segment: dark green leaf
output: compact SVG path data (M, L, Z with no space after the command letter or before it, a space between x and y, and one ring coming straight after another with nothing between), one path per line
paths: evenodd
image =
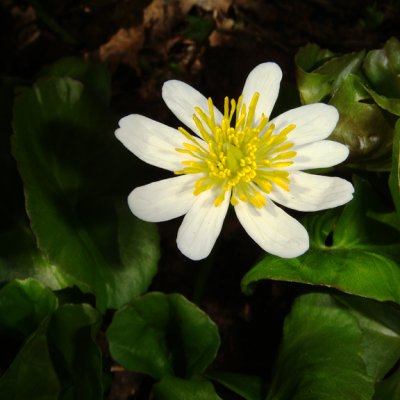
M297 299L289 316L285 321L283 341L267 400L322 400L350 399L355 400L371 400L374 391L372 379L368 377L362 358L360 357L362 335L356 319L348 312L340 308L328 295L310 294Z
M387 158L390 160L390 155L392 143L393 129L377 105L364 102L365 100L369 99L370 95L365 89L361 80L356 75L348 75L343 81L341 86L333 95L329 102L337 108L340 114L340 118L338 123L330 138L345 144L349 147L351 154L349 161L361 167L369 169L387 169L388 165Z
M393 140L392 166L390 175L389 180L389 186L393 200L398 216L400 216L400 120L396 123L395 130L395 134Z
M364 52L352 53L337 57L335 57L333 53L328 50L321 49L316 45L310 44L300 48L295 58L297 70L297 81L300 94L303 103L306 104L318 102L335 93L349 74L356 72L359 68L364 56Z
M134 300L116 313L107 333L110 346L110 351L115 360L128 369L148 374L157 379L172 375L187 377L202 373L205 369L214 359L220 343L217 327L206 314L179 294L166 295L159 293L150 293Z
M363 66L364 71L372 86L378 93L391 98L400 98L400 41L393 37L387 41L382 49L374 50L371 51L366 55Z
M367 371L368 375L376 381L381 380L392 368L400 358L400 311L389 303L382 303L353 296L341 295L336 297L337 300L348 307L350 313L356 317L362 332L362 340L363 358Z
M51 400L59 400L60 384L56 373L53 367L47 342L46 332L48 323L48 319L43 321L37 330L25 343L11 365L0 379L0 392L3 398L10 400L26 400L30 399Z
M57 308L57 299L54 294L40 283L32 279L27 279L22 281L15 281L11 282L0 289L0 332L9 335L18 335L24 338L34 332L41 322Z
M263 380L259 377L241 374L237 373L221 372L214 372L207 374L207 377L221 384L229 389L233 392L239 395L243 398L247 400L262 400L265 398L264 389L265 391Z
M60 60L51 65L46 67L41 71L39 76L43 77L70 78L81 82L92 94L94 98L106 105L109 103L111 94L110 90L111 86L111 80L109 72L104 64L88 62L85 61L80 58L68 57Z
M214 23L212 19L190 15L187 15L185 18L187 25L186 29L182 33L182 35L196 42L201 44L205 42L208 38L214 28Z
M27 209L31 222L31 226L41 250L62 275L63 285L76 285L84 292L95 293L98 306L102 311L108 307L118 307L146 290L155 272L159 254L156 227L139 221L129 213L118 207L119 218L107 193L113 185L120 166L111 155L110 151L116 144L111 131L112 122L107 111L99 105L81 83L68 78L52 79L44 80L18 98L15 104L13 149L25 187ZM131 245L132 251L125 251Z
M216 393L211 383L207 381L193 381L185 380L174 377L166 377L161 382L157 383L154 387L155 399L158 400L221 400L219 396Z
M37 247L36 240L30 228L26 222L18 222L12 229L0 234L0 282L8 282L17 279L24 279L30 277L37 279L46 286L54 290L65 288L68 284L63 274L53 265Z
M399 367L386 379L380 382L376 386L375 394L372 400L398 400L400 397L400 367Z
M48 327L48 339L50 347L50 351L55 369L59 376L62 387L62 391L58 399L61 400L71 400L80 399L91 400L102 399L102 358L101 353L95 342L95 338L100 322L100 317L98 312L87 304L80 304L78 305L63 305L54 313Z
M368 217L368 210L378 207L379 200L367 183L355 178L356 191L354 199L344 207L343 211L331 210L313 215L309 214L305 220L310 236L311 249L302 256L292 259L283 259L268 255L244 276L242 283L244 292L251 292L253 283L265 279L283 280L332 287L345 292L382 301L389 300L400 303L400 268L398 260L400 256L400 242L399 231ZM332 244L325 244L329 234L332 234Z

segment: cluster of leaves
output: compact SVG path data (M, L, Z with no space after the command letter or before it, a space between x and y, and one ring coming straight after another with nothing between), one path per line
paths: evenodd
M377 171L390 169L391 161L391 153L394 123L400 114L400 42L395 38L390 38L382 49L367 52L363 51L341 55L337 55L314 44L307 45L299 50L296 56L296 63L299 89L302 102L305 104L323 101L335 106L340 111L340 121L331 138L349 145L351 152L351 159L354 168L363 168Z
M154 380L153 398L163 400L209 400L221 398L216 389L223 388L246 400L333 399L385 400L398 399L400 392L400 219L400 124L395 121L400 114L400 42L391 38L381 50L338 55L312 44L300 49L296 57L299 89L303 103L327 101L340 110L340 121L332 137L349 145L352 151L352 159L345 172L362 169L354 178L355 199L344 207L308 215L303 220L310 234L311 248L305 255L287 261L268 254L242 278L242 291L250 296L260 280L277 280L308 284L309 292L298 297L285 321L281 346L273 373L267 383L261 377L208 369L221 346L217 326L202 310L181 295L147 291L157 271L160 249L156 226L138 220L129 212L125 200L117 197L142 179L143 171L115 140L113 134L116 123L110 110L110 78L105 67L75 59L65 59L43 70L32 87L17 79L1 79L0 108L2 186L8 189L1 201L0 211L4 226L0 234L0 334L3 357L0 366L0 395L12 399L102 399L109 384L104 348L100 348L98 338L103 331L112 358L126 369L149 376Z

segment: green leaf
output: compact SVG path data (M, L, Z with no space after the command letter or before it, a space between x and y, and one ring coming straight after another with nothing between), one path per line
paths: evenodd
M48 327L48 339L51 355L62 386L62 391L58 399L65 400L83 399L88 400L102 399L102 355L95 341L100 322L100 317L98 312L87 304L82 304L76 305L68 304L60 307L53 315Z
M367 85L363 85L364 88L369 94L379 107L397 116L400 116L400 99L398 98L389 98L385 96L379 94L368 86Z
M284 259L268 255L246 274L242 281L243 292L251 293L255 282L265 279L281 280L332 287L345 292L382 301L389 300L400 303L400 268L398 260L400 256L400 237L398 231L369 217L367 211L378 207L379 200L367 183L355 178L355 195L353 200L344 207L341 213L339 209L308 215L305 221L309 231L311 248L308 252L298 258ZM327 237L332 234L332 245L326 243Z
M64 288L69 285L65 277L54 264L53 265L41 251L37 247L36 240L27 222L23 221L17 223L9 230L0 234L0 282L8 282L17 279L23 279L31 277L36 279L48 287L55 290Z
M309 44L299 49L295 57L297 78L298 87L303 104L315 103L320 101L336 92L344 80L349 74L354 73L359 70L363 58L365 54L363 51L356 53L351 53L336 57L333 53L314 44Z
M51 400L59 400L60 384L57 375L53 367L47 342L46 332L49 319L45 319L41 324L35 333L30 336L19 352L13 362L4 374L0 377L0 392L3 397L10 400L26 400L30 399Z
M214 23L212 19L206 17L202 17L191 15L186 15L185 20L187 25L185 29L182 33L183 36L188 38L200 44L204 43L208 38L214 28Z
M237 373L223 372L214 372L206 374L208 375L206 376L226 387L246 400L262 400L265 398L264 389L265 391L263 380L259 377L241 374Z
M340 114L340 118L338 123L330 138L345 144L349 147L351 154L349 161L358 167L371 170L382 169L387 169L389 163L387 161L390 157L393 134L393 128L377 105L363 102L371 97L365 89L362 81L356 75L348 75L343 81L341 86L333 95L329 103L337 108Z
M40 280L53 289L60 289L62 285L61 278L55 269L38 250L35 239L28 225L24 204L22 184L15 161L11 154L10 137L12 133L12 111L14 100L14 93L18 91L18 86L24 84L20 79L12 78L0 78L0 187L7 188L7 194L0 199L0 218L2 222L2 227L0 233L0 282L8 282L14 279L22 279L30 277L34 277Z
M372 400L398 400L400 397L400 368L397 368L388 378L380 382L376 385L375 394Z
M391 171L389 179L389 186L390 190L397 213L400 218L400 120L398 120L395 127L395 134L393 140L392 165Z
M371 51L366 55L363 66L364 72L373 87L378 93L390 98L400 98L400 41L393 37L387 41L382 49L374 50Z
M111 353L114 359L129 370L148 374L158 380L171 375L187 377L202 373L215 357L220 343L217 327L206 314L179 294L150 293L134 300L116 313L107 332Z
M21 281L17 280L9 283L0 289L0 332L9 336L14 335L25 337L33 333L42 321L54 311L57 307L57 299L54 294L40 283L33 279L28 279Z
M139 221L132 215L113 203L107 193L112 187L121 165L116 161L112 150L116 143L111 133L112 123L108 111L99 105L81 83L67 78L43 80L17 98L14 111L14 123L13 150L25 188L27 210L39 247L51 264L56 266L62 276L63 284L78 286L82 291L94 293L99 309L117 308L146 290L155 272L159 256L158 237L155 226ZM131 245L132 251L126 250Z
M271 256L266 257L244 276L242 283L244 293L251 293L252 289L249 285L261 280L268 279L278 280L325 286L337 289L341 291L382 301L394 301L400 304L400 289L397 283L400 278L400 272L398 264L384 255L370 251L350 248L346 249L319 250L315 249L309 250L306 254L300 257L286 260Z
M111 95L111 78L109 72L104 64L89 62L85 61L80 58L72 57L68 57L60 60L51 65L44 67L40 73L39 77L71 78L80 82L89 90L95 99L106 105L109 103Z
M360 357L362 335L356 319L348 312L340 308L328 295L318 294L303 295L295 301L291 313L285 320L283 341L271 385L267 400L298 400L302 399L313 400L335 400L339 399L370 400L374 391L372 379L368 377L362 358Z
M335 56L335 53L327 49L322 49L316 44L309 43L304 46L299 48L299 49L295 56L295 62L297 67L306 72L310 72L318 67L325 62L331 59Z
M362 347L363 351L362 355L367 371L368 375L376 381L380 381L393 367L400 358L400 311L389 303L382 303L353 296L344 295L336 296L336 298L339 302L346 305L349 311L357 320L362 332Z
M207 381L191 381L173 377L166 377L154 386L155 400L221 400L219 396L216 393L211 383Z

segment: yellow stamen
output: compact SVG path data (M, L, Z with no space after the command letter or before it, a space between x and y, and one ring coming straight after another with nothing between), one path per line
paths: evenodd
M256 91L248 105L244 104L242 95L237 102L225 96L222 122L216 122L214 106L210 97L208 101L208 110L205 111L198 107L194 108L193 120L203 141L198 139L182 128L178 128L185 139L181 148L176 148L177 152L188 155L189 159L182 162L183 169L175 172L177 174L201 174L194 186L194 195L198 195L207 190L212 190L215 194L214 205L219 206L230 192L230 201L232 205L237 205L239 201L247 202L258 208L266 206L267 202L266 196L278 187L286 191L290 191L290 182L289 173L285 169L294 163L296 151L292 150L294 143L288 140L288 135L296 127L293 123L275 133L276 128L274 124L268 124L268 118L263 114L257 116L257 105L260 95Z

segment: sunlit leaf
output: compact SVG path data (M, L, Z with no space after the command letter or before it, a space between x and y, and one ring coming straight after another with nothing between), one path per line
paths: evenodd
M335 400L339 399L370 400L374 392L373 381L367 374L361 355L361 330L355 318L347 311L337 306L329 295L317 294L303 295L295 302L291 312L285 321L283 341L272 380L267 400L298 400L302 399L313 400Z
M150 293L136 299L116 313L107 333L110 346L110 351L114 359L129 370L148 374L157 379L172 375L189 378L196 374L202 373L213 360L219 347L220 342L217 328L207 315L179 294Z
M308 215L305 221L310 237L311 249L300 257L291 259L283 259L274 256L268 255L244 276L242 283L244 292L251 292L253 284L259 280L268 279L281 280L332 287L345 292L382 301L389 300L400 303L400 263L400 240L399 231L388 225L368 217L368 211L378 207L379 199L366 182L356 179L355 184L356 190L354 199L344 207L342 211L336 209Z
M191 381L173 377L166 377L154 386L155 400L222 400L216 393L211 383L207 381Z

